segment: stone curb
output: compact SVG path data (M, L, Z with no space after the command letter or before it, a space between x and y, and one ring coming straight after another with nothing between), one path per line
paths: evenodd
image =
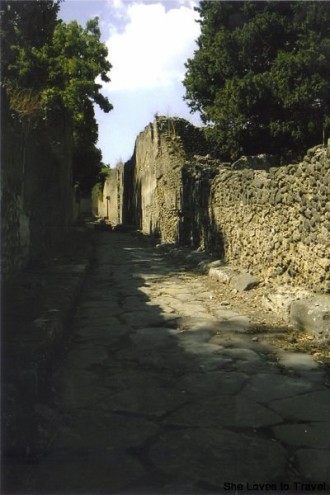
M294 328L312 335L317 339L321 341L326 340L330 338L330 296L313 294L311 291L298 287L289 287L279 286L268 291L265 286L265 295L261 298L261 303L264 308L278 314L283 320ZM199 273L206 275L223 283L228 284L233 288L241 292L252 289L259 284L259 281L250 274L242 271L205 252L193 251L186 247L181 247L174 244L158 244L157 248L188 265Z
M157 247L162 250L181 261L185 262L193 268L199 273L206 275L221 282L228 283L232 288L242 292L246 290L250 290L261 282L258 280L249 273L238 269L217 258L215 255L211 255L201 251L192 251L188 248L167 244L159 244Z
M42 403L49 388L49 379L54 365L58 359L67 337L66 330L75 308L90 265L93 250L90 237L86 231L85 246L80 246L79 260L60 260L46 266L40 266L33 270L24 270L11 287L12 295L17 288L18 297L17 308L5 308L3 319L4 332L2 348L3 359L2 372L2 449L4 456L35 457L37 448L38 438L38 404ZM32 312L28 303L28 291L34 293L30 301L38 306ZM14 301L9 301L6 306L14 306ZM40 296L40 303L35 301Z

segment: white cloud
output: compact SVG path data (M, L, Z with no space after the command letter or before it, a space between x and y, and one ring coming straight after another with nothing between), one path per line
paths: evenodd
M198 6L198 2L195 0L178 0L179 4L182 5L188 6L189 8L193 8Z
M195 22L198 15L191 7L192 0L178 0L173 8L166 7L161 3L127 3L123 0L110 0L112 7L116 7L118 14L124 15L128 21L122 31L112 31L107 44L109 52L109 59L113 67L110 74L111 82L105 87L109 91L128 90L169 87L175 82L183 79L185 71L184 62L194 54L195 42L199 35L199 24Z
M111 0L110 3L115 8L120 9L124 7L124 5L123 0Z

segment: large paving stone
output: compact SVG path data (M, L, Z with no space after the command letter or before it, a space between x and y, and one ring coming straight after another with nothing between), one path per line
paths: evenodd
M236 360L235 363L235 370L239 372L248 374L251 376L255 375L259 373L265 373L269 371L271 365L266 361L252 361Z
M111 450L116 448L125 449L142 445L147 439L155 435L159 428L156 424L146 419L112 413L101 413L99 409L93 413L81 411L77 414L73 414L66 420L66 424L60 430L59 435L54 445L54 449L60 451L65 450L69 450L73 451L78 450L87 451L90 449L107 449Z
M179 300L184 303L190 302L191 304L192 300L196 300L200 301L204 299L200 297L200 291L198 291L198 294L192 294L191 291L187 290L187 288L184 292L182 289L178 291L173 291L172 293L176 300Z
M221 350L221 355L227 356L233 359L233 360L255 362L259 363L261 359L261 358L257 353L250 349L238 348L226 348Z
M108 397L109 393L106 387L100 386L97 382L92 386L83 386L76 381L70 379L70 374L68 374L66 386L58 387L57 391L58 393L55 401L62 410L68 410L72 411L74 410L99 407L99 404Z
M99 307L98 309L89 308L83 309L79 309L77 314L82 321L89 321L93 322L96 320L103 320L109 318L109 321L113 317L123 312L123 310L119 304L115 303L111 304L103 304L103 307Z
M205 290L206 287L202 285L201 285L200 289L193 294L193 299L197 301L200 301L204 303L207 303L208 306L212 306L212 301L214 297L214 295L213 291L209 291Z
M275 400L269 403L270 408L282 415L282 417L291 420L298 420L307 422L320 421L328 422L330 415L330 389L312 392L290 398L279 400Z
M242 394L247 396L249 398L262 403L267 403L274 400L291 397L315 390L315 385L304 379L290 377L282 374L266 373L262 373L250 378L249 382L242 391Z
M76 495L80 494L89 495L107 495L123 489L129 485L143 477L146 473L140 462L123 452L113 451L97 451L88 453L74 452L70 452L60 455L51 455L46 458L38 465L38 469L29 474L29 481L27 490L23 493L65 495Z
M172 304L174 307L176 303L176 299L167 295L164 295L160 296L151 298L153 299L146 304L149 305L158 305L162 307L172 307Z
M228 369L228 366L233 367L235 363L232 358L230 358L221 354L221 346L214 344L201 342L197 339L190 338L186 339L180 339L179 352L182 352L177 354L176 359L179 362L184 357L194 365L188 367L199 371L206 372L223 369ZM173 366L177 366L175 362Z
M195 398L208 397L213 397L217 394L222 395L234 395L238 393L248 379L248 375L242 373L218 371L216 371L205 374L195 372L186 374L180 379L177 382L176 387L180 390L184 390Z
M312 371L308 371L304 370L304 371L299 370L299 376L307 381L313 383L314 387L315 390L323 387L327 380L327 374L325 370L321 368L316 368L318 369L313 369Z
M177 345L177 337L178 331L169 328L159 327L152 327L139 329L135 333L130 336L130 338L133 343L133 345L137 347L140 352L147 351L152 351L157 352L159 348L163 348L172 347Z
M78 313L84 313L84 311L88 311L92 310L94 312L101 310L103 312L104 310L108 310L111 306L119 304L119 300L117 296L107 297L106 303L104 300L98 300L96 301L86 297L86 299L79 304Z
M175 376L176 377L193 370L206 371L206 369L217 369L222 367L223 363L219 364L219 359L213 360L208 357L207 364L204 358L200 359L198 355L185 353L181 349L177 348L170 351L168 349L160 350L156 353L141 354L141 352L133 358L141 368L158 372L162 371L171 377Z
M180 341L180 347L187 353L192 354L196 354L201 356L205 356L206 359L211 355L220 362L221 360L221 348L219 345L196 341L191 339L185 339Z
M94 286L88 288L88 292L86 288L83 290L81 302L89 304L94 302L99 303L106 305L109 303L111 304L114 302L118 301L118 297L116 293L116 288L114 284L108 284L107 291L103 288L94 288Z
M117 391L126 390L134 388L147 388L151 386L153 388L165 386L168 382L168 377L164 374L155 372L138 369L127 369L119 371L110 373L104 377L103 381L103 385L109 388Z
M320 449L330 449L330 422L320 422L316 423L296 424L288 424L275 426L273 429L275 436L278 440L286 444L301 447Z
M177 318L178 317L175 310L170 306L165 305L167 304L156 304L153 302L151 302L146 304L148 306L155 306L160 310L162 315L165 314L171 314Z
M104 324L95 326L90 324L86 324L76 327L74 334L78 342L83 342L100 341L106 346L117 341L127 334L131 330L129 326L121 324L117 319L113 319L109 322L105 322Z
M175 328L175 330L178 326L178 322L179 318L175 313L170 312L170 313L163 311L160 313L160 317L162 320L162 325L167 327L170 328Z
M261 439L255 436L249 436L219 429L203 428L197 430L188 428L183 430L171 431L162 434L150 451L150 458L155 465L167 474L179 476L189 476L191 480L201 480L220 487L215 493L221 493L225 482L232 481L246 485L247 481L270 482L285 478L285 471L287 462L285 450L276 442Z
M191 297L189 302L185 301L179 302L177 302L176 309L181 313L179 314L186 315L192 317L200 318L200 314L206 315L204 317L207 319L209 316L208 312L205 306L199 303L194 302L191 302Z
M133 366L142 369L164 369L175 372L177 370L182 369L186 369L188 363L191 367L196 366L196 360L193 360L191 356L185 355L182 350L176 346L172 347L166 346L159 346L155 353L151 348L147 352L136 346L133 346L129 348L124 348L116 353L114 357L119 366L122 367Z
M193 331L205 330L214 332L215 334L218 330L218 324L217 319L211 316L207 317L201 317L185 316L180 318L179 323L179 327L184 330Z
M249 331L250 328L249 321L246 317L242 316L236 316L238 317L233 317L227 320L220 320L217 325L217 328L219 332L228 332L241 333L243 334Z
M138 293L135 295L130 295L123 297L120 298L120 303L123 305L129 306L129 305L141 307L142 306L147 302L148 302L148 298L143 294Z
M212 338L214 336L214 332L213 332L209 330L201 329L203 330L191 331L182 331L178 334L178 338L182 343L184 347L186 342L187 343L193 342L198 343L209 342ZM216 342L210 342L210 343L218 345L220 349L220 345Z
M84 325L95 326L104 326L110 323L111 324L113 318L117 319L123 314L123 309L118 305L117 309L113 309L108 312L99 313L98 311L94 312L92 310L88 316L82 317L78 315L79 319L77 324L75 321L76 324L86 326Z
M65 366L69 368L84 369L88 368L92 365L99 364L108 359L108 354L103 346L93 346L81 349L77 348L69 352L66 358Z
M235 428L263 428L283 422L281 416L261 405L252 401L229 395L219 395L213 398L203 399L203 403L199 403L185 406L168 416L165 422L175 425L188 426L213 427L222 426Z
M272 354L274 350L270 345L264 343L256 342L252 340L253 336L240 333L220 333L213 337L211 342L215 342L222 343L223 347L233 348L237 348L250 349L261 354Z
M185 392L174 389L158 386L151 386L150 384L146 386L137 387L112 394L104 400L101 406L104 411L123 411L143 415L160 417L169 412L175 410L187 402L187 396Z
M310 449L299 449L296 453L300 470L304 477L312 482L317 483L326 483L328 486L328 490L330 487L330 450Z
M130 302L125 302L121 305L124 314L128 312L132 313L146 310L146 306L145 303L141 302L134 302L128 301Z
M315 370L319 368L318 364L311 355L304 353L300 353L283 351L278 353L278 363L284 367L292 369L298 371L306 371Z
M143 310L139 311L135 311L123 314L122 318L126 323L134 328L138 328L153 327L162 326L165 320L165 318L157 312L157 310L150 309L148 312Z
M217 319L222 320L229 320L232 318L236 318L240 316L236 311L234 311L227 307L223 307L216 305L216 306L213 311L213 313Z
M62 366L53 375L52 382L55 387L59 390L70 387L75 389L84 388L92 388L99 383L99 377L94 373L90 371L82 369L72 369Z

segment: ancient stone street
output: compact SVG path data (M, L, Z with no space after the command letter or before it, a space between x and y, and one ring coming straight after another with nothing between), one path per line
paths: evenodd
M314 363L289 361L290 356L276 358L276 350L249 332L249 319L221 302L198 274L189 272L167 253L128 233L96 232L96 252L71 329L72 337L66 354L54 374L50 408L55 417L56 430L46 455L33 464L19 466L19 477L11 483L11 493L56 494L170 494L262 492L281 493L281 483L288 485L287 493L301 493L294 483L320 483L317 493L325 492L325 484L330 484L330 392L321 369Z

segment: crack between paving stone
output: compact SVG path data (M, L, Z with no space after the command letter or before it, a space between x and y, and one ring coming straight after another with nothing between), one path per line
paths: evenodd
M182 408L191 405L191 401L187 400L188 401L184 403L179 406L172 409L162 414L158 414L152 413L150 414L146 413L142 413L125 410L118 409L114 411L115 413L126 417L130 417L143 419L155 421L158 423L162 423L168 416L178 411Z

